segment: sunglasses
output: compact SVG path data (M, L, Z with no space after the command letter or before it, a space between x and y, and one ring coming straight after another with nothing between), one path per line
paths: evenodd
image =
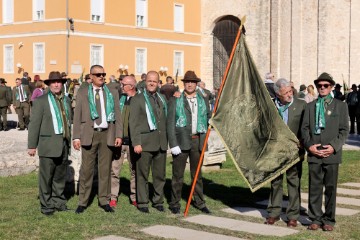
M327 88L331 85L329 84L317 84L317 86L316 84L317 88L323 88L321 87Z
M105 77L106 75L106 73L90 73L93 75L99 78L100 77Z

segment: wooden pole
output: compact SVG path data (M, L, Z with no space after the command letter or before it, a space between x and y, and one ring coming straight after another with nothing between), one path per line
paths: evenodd
M244 16L241 20L241 24L234 43L231 54L230 55L228 63L224 73L219 91L218 96L215 103L212 115L212 118L215 114L218 106L218 104L222 91L224 85L232 62L236 47L240 38L242 30L242 28L246 20L246 16ZM207 144L208 139L210 134L211 127L209 124L204 142L204 144L202 150L197 168L192 184L191 191L189 196L184 214L184 217L186 217L188 213L191 201L200 170L202 165L204 155Z

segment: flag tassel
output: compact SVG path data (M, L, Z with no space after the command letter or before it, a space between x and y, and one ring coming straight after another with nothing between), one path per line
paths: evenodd
M232 62L236 47L240 38L243 26L246 20L246 16L244 16L241 20L241 24L234 43L231 54L230 55L222 80L219 91L218 96L215 103L212 115L213 117L216 112L218 104L222 91L224 85L227 77L228 72L230 68ZM211 127L209 124L204 142L204 143L200 157L196 172L193 180L191 189L190 193L185 210L184 215L184 217L186 217L188 213L191 201L195 188L195 187L198 177L202 164L208 140L210 133Z

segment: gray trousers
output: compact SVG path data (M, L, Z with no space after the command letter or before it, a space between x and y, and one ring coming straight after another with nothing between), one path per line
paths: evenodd
M137 198L138 208L148 207L149 199L149 187L148 178L151 167L152 174L154 193L152 199L153 207L162 206L164 201L164 187L166 180L166 151L159 150L154 152L142 152L140 159L136 163L136 180Z
M66 176L68 164L68 146L66 141L64 141L63 151L61 156L56 158L43 157L39 157L39 196L41 207L41 213L52 212L56 209L65 209L67 200L64 195L64 192L66 180Z

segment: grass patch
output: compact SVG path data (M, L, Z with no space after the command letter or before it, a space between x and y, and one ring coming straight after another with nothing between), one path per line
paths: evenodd
M84 214L76 215L73 211L57 213L51 217L43 216L40 212L39 202L37 198L38 192L37 173L20 176L0 178L0 239L90 239L107 235L116 235L134 239L158 239L139 231L145 227L158 224L183 227L249 239L278 239L278 237L265 237L253 234L236 232L193 224L182 221L183 216L173 216L168 209L165 213L160 213L150 207L150 215L140 213L136 208L129 204L129 175L128 166L123 166L121 176L121 189L122 193L119 199L119 204L114 214L108 214L98 207L96 197ZM202 174L204 179L204 191L208 206L213 212L213 216L222 216L240 220L262 223L264 219L233 215L222 212L221 209L233 206L245 205L254 206L255 201L268 198L269 185L252 194L238 173L232 161L228 159L223 165L222 170ZM337 224L334 233L326 233L321 231L309 232L302 226L297 228L300 233L280 239L360 239L360 231L357 225L360 221L360 214L352 216L337 216ZM360 182L360 151L345 151L343 157L343 163L340 168L339 183L350 182ZM167 209L170 196L171 163L168 158L167 175L167 180L165 188L165 205ZM183 191L182 212L185 208L187 196L190 191L190 181L189 172L186 172L186 179ZM307 193L308 183L308 171L306 161L303 165L302 191ZM78 195L69 198L68 207L75 210L78 202ZM188 216L200 214L199 211L191 207ZM283 222L276 225L286 227Z

